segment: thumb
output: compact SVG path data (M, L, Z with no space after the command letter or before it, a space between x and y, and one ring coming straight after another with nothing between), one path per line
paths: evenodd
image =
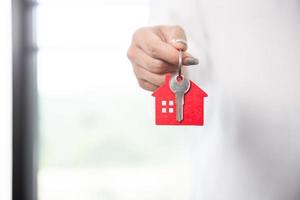
M174 47L175 48L179 50L182 49L180 50L186 51L187 49L187 45L186 36L184 30L179 26L163 26L162 28L161 26L161 31L167 43L168 43Z
M183 65L196 65L199 63L198 59L195 58L191 55L186 52L185 52L187 49L188 48L186 39L186 35L183 29L179 26L162 26L161 29L163 36L167 43L171 45L178 50L180 50L184 51L183 57Z

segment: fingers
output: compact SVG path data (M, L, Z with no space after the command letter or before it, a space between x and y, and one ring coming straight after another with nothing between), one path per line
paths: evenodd
M178 50L171 45L165 42L156 34L152 31L142 30L140 30L142 33L137 34L134 41L136 45L140 48L148 55L153 58L157 59L162 60L172 65L177 65L178 63Z
M156 26L154 27L150 27L142 28L136 31L133 36L132 40L132 44L128 50L127 55L132 64L135 75L141 87L147 90L153 91L165 82L165 73L172 73L178 70L179 53L178 51L179 49L183 50L183 65L194 65L198 64L198 60L189 54L185 52L187 49L186 36L183 29L178 26Z
M161 29L163 35L166 40L166 42L170 44L175 48L178 50L180 49L184 51L188 50L187 49L187 42L186 35L183 29L179 26L162 26Z
M134 63L143 67L144 68L148 71L155 73L162 74L175 72L177 69L177 67L170 64L164 61L157 59L153 58L148 55L143 51L139 48L135 46L133 46L129 48L128 52L128 56L130 60Z
M188 53L184 52L183 57L183 65L187 66L191 65L195 65L199 64L199 60L198 59L193 57L193 56Z
M133 43L141 49L150 57L166 62L171 65L178 65L178 49L186 50L187 46L185 42L185 36L184 32L181 28L175 27L176 28L170 27L162 27L159 35L156 29L156 31L149 30L149 28L144 28L137 31L134 37ZM184 52L183 57L183 64L188 65L199 64L197 59L192 60L193 58L191 55ZM185 61L185 58L189 58L189 61ZM174 39L174 37L178 37L178 39ZM180 39L180 37L184 39Z
M164 83L165 79L165 75L163 74L156 74L148 71L142 67L138 65L134 65L133 68L134 73L138 80L143 80L148 82L157 87L161 86Z
M151 83L147 81L142 79L138 79L139 86L144 89L149 91L153 91L157 89L159 87L157 86L156 86Z
M171 44L172 46L178 50L180 50L184 51L183 58L183 65L195 65L199 63L198 59L195 58L191 55L185 52L186 51L188 47L187 42L186 35L183 29L179 26L162 26L160 29L167 43Z

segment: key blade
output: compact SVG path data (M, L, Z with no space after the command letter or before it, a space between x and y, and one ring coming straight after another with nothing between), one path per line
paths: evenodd
M176 103L176 119L179 123L180 122L183 120L183 112L184 96L184 92L177 92L175 93Z
M176 119L179 123L180 122L183 120L183 115L184 109L183 111L184 97L185 93L188 92L188 91L190 87L190 81L182 76L184 78L180 81L177 80L177 76L173 76L170 81L169 86L171 90L175 95L176 109Z

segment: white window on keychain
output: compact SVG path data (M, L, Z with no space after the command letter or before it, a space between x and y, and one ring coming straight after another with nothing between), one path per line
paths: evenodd
M168 100L162 100L161 105L162 105L162 109L161 112L164 113L173 113L174 111L174 107L173 109L174 103L174 101L172 100L166 101Z

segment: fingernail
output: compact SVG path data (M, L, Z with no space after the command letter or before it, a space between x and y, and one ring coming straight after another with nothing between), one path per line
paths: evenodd
M176 43L180 43L184 45L187 45L187 41L183 39L173 39L172 41Z
M195 65L199 64L199 60L197 58L189 57L184 60L184 65Z

